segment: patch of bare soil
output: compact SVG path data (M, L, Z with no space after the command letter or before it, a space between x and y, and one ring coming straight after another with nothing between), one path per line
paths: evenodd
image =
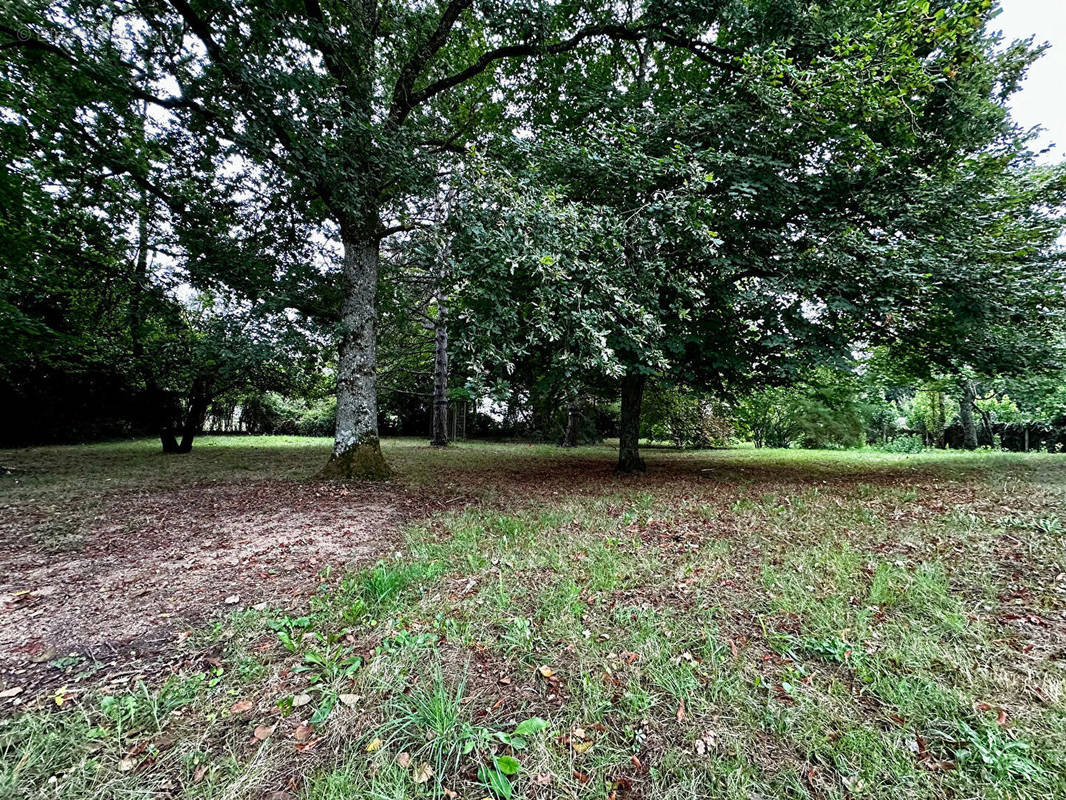
M367 565L395 549L400 525L425 507L396 486L313 484L268 480L247 483L191 486L168 492L122 492L103 497L97 512L82 525L72 546L59 550L36 528L46 523L25 507L0 508L0 670L6 671L76 653L94 660L106 660L131 650L152 652L173 644L191 626L213 614L262 603L293 608L317 588L322 570Z

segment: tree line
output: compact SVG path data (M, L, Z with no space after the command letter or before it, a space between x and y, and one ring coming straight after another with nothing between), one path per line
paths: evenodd
M377 441L384 421L417 411L432 417L432 441L445 444L448 396L565 410L564 439L573 441L590 398L617 398L620 472L638 471L646 395L714 397L738 407L877 355L901 382L947 381L968 394L959 407L968 447L979 386L1014 377L1055 381L1062 370L1064 278L1060 236L1066 170L1040 161L1006 107L1041 47L994 36L991 0L840 0L815 5L764 0L655 0L627 3L444 0L430 3L169 0L89 3L20 1L5 5L0 31L0 203L3 209L0 323L7 346L0 362L6 420L101 419L155 431L166 451L187 451L214 403L251 391L335 401L334 446L326 477L379 477L389 472Z

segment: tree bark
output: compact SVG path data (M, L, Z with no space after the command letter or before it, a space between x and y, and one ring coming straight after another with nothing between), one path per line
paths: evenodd
M162 446L162 452L165 454L175 454L181 452L179 443L172 427L166 424L160 432L160 438Z
M342 238L344 250L343 273L346 289L342 309L337 385L337 418L332 456L320 473L320 477L334 479L350 479L354 478L383 479L390 474L381 451L378 433L376 385L376 299L380 242L375 234L358 236L342 227Z
M433 392L432 429L431 445L439 447L447 446L449 442L447 427L448 397L448 354L447 309L442 288L438 288L437 297L437 316L434 323L435 335L434 383Z
M646 471L645 463L639 454L639 443L641 408L646 376L631 367L627 371L622 381L619 450L619 456L616 472L625 474Z
M567 423L562 444L563 447L576 447L578 443L578 430L580 417L578 404L576 399L571 399L567 405Z
M208 384L204 380L194 379L189 398L189 404L182 424L181 439L174 452L184 454L191 452L194 440L202 428L205 420L210 403L211 395Z
M960 403L960 419L963 435L963 447L968 450L976 450L978 443L977 430L974 417L974 402L976 397L973 384L969 379L964 379L961 384Z

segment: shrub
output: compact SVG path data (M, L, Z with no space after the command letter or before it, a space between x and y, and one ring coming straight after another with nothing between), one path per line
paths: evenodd
M733 426L720 412L714 401L683 390L655 386L645 396L642 424L642 434L650 440L670 442L682 449L697 449L724 445L733 433Z
M924 444L921 437L915 434L911 434L898 437L882 444L879 449L891 453L905 453L910 454L919 453L924 450Z
M335 428L336 400L332 397L311 401L286 398L275 393L262 393L246 396L241 403L241 419L247 431L253 433L311 436L331 436Z

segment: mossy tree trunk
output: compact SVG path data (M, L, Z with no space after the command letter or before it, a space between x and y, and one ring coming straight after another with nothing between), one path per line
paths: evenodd
M380 240L374 230L360 234L342 227L344 251L343 276L347 285L342 310L337 382L337 414L334 445L331 458L320 473L321 477L333 479L382 479L388 477L389 470L380 449L377 418L376 371L376 298L380 245Z

